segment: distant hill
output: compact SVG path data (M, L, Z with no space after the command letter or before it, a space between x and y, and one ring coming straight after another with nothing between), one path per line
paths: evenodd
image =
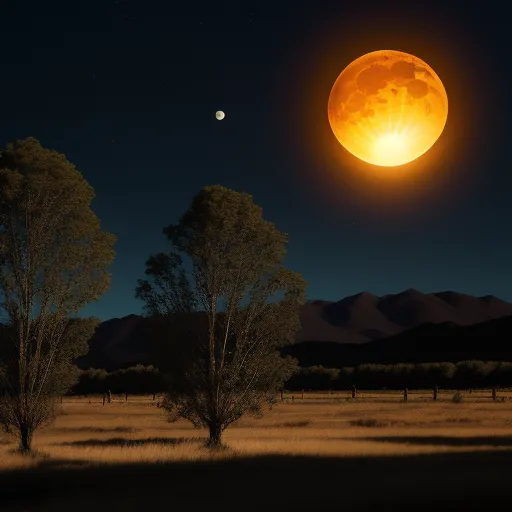
M105 368L109 370L126 367L138 364L151 364L150 351L146 341L146 336L144 317L132 314L122 318L116 318L102 322L97 328L95 333L89 342L89 353L78 360L78 365L83 368Z
M296 336L297 347L292 349L298 353L308 347L308 354L332 352L338 354L359 353L354 344L364 344L364 353L378 350L385 357L393 343L404 344L404 348L412 347L410 339L424 338L427 331L432 339L451 337L470 336L471 330L457 330L456 326L464 327L512 315L512 304L492 296L476 297L450 291L431 294L424 294L412 288L401 293L380 297L364 292L335 302L316 300L307 302L301 309L301 329ZM89 343L90 349L89 354L79 360L80 366L113 369L140 363L147 364L154 363L151 357L151 341L148 337L144 318L136 314L121 318L112 319L102 323ZM485 334L476 336L496 336L491 323L480 328ZM404 337L400 339L400 333L404 333Z
M297 342L312 341L328 341L340 343L362 343L391 336L413 327L426 323L437 323L451 322L457 325L471 325L490 319L512 315L512 304L492 296L476 297L450 291L431 294L424 294L412 288L400 293L379 297L365 292L345 298L337 302L319 301L309 301L301 311L302 330L297 333Z
M301 367L320 365L331 368L339 368L369 363L382 364L436 362L456 362L464 360L512 361L512 315L502 318L489 320L472 326L463 326L452 323L433 324L429 323L418 326L390 337L362 344L343 344L332 342L303 342L292 345L283 349L283 354L297 358Z

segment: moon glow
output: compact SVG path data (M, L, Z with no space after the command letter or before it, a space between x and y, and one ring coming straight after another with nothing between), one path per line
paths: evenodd
M343 147L356 157L370 164L388 167L400 166L418 158L431 148L443 131L448 116L448 99L443 83L431 67L424 61L410 54L392 50L382 50L366 54L355 60L344 69L332 87L328 102L328 119L334 134Z
M217 111L215 115L216 115L217 120L223 120L225 116L225 113L222 111Z

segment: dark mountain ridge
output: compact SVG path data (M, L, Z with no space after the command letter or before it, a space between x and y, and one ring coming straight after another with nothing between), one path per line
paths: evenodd
M314 366L319 365L331 368L349 367L367 363L382 364L440 362L450 362L454 363L465 360L504 361L512 361L512 315L501 318L488 320L471 326L463 326L448 322L440 324L426 323L387 338L362 344L341 344L333 342L304 342L292 345L283 349L282 353L297 358L300 366Z
M436 357L449 349L457 353L480 353L488 351L489 341L484 348L482 337L493 337L492 346L506 344L505 331L511 332L512 304L492 296L476 297L451 291L424 294L412 288L403 292L379 297L366 292L350 296L336 302L317 300L309 301L301 308L301 328L295 338L295 345L286 348L286 352L298 357L301 363L308 362L330 366L346 365L350 361L384 361L415 357L413 353L432 354L420 357ZM102 322L90 342L90 353L78 361L82 368L91 367L113 369L138 364L159 364L152 356L152 342L148 334L146 318L135 314ZM455 340L478 337L478 341L460 342ZM475 349L465 350L471 345L476 343ZM487 320L504 319L495 323Z

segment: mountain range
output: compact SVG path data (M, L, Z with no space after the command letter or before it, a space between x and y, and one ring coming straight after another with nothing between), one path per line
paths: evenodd
M380 297L365 292L345 298L337 302L319 301L309 301L301 310L301 320L302 328L297 334L296 341L328 341L340 343L362 343L395 335L403 331L427 323L439 324L448 322L458 325L471 325L491 319L512 315L512 304L490 295L479 297L449 291L429 294L425 294L413 289Z
M404 355L414 349L411 340L442 337L495 336L512 330L512 304L490 295L479 297L449 291L425 294L413 289L402 292L381 297L365 292L347 297L337 302L317 300L308 301L301 309L301 329L297 332L294 345L285 351L305 362L326 363L333 358L347 361L345 355L357 354L348 358L360 362L369 358L373 360L391 359L412 357ZM116 318L101 323L89 343L90 352L78 361L81 368L91 367L112 369L137 364L156 363L152 359L143 316L129 315L122 318ZM495 319L504 319L496 324ZM477 329L475 324L483 325Z

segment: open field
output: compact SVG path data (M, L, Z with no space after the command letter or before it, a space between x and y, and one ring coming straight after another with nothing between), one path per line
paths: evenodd
M38 432L33 441L39 455L31 459L12 453L16 447L15 439L0 435L0 468L33 467L50 460L83 464L135 462L162 462L180 460L198 460L269 454L334 455L398 455L486 449L490 446L503 447L503 439L510 435L512 447L512 402L491 401L489 391L466 393L461 404L453 404L450 399L454 392L443 392L437 402L433 403L428 391L411 393L407 403L401 402L402 392L361 392L356 400L349 400L347 393L306 393L286 394L284 403L278 403L270 410L265 410L262 418L243 418L225 431L224 440L230 449L216 453L203 447L207 433L183 420L168 424L164 413L150 397L130 397L127 403L122 396L114 396L111 404L102 405L102 397L80 398L65 398L61 406L61 414L51 426ZM508 393L501 393L499 397L511 398ZM501 442L494 443L494 436L500 436Z
M167 423L163 412L150 397L114 398L113 403L102 406L100 397L64 399L61 416L49 427L37 433L34 439L35 456L27 458L14 453L16 441L0 433L0 510L32 510L30 499L38 500L44 510L67 510L73 494L73 510L100 509L136 510L144 498L155 509L179 502L182 506L201 507L206 494L180 496L186 488L192 495L208 479L214 501L228 498L230 485L235 494L253 492L245 510L258 503L263 506L281 503L279 510L287 509L285 504L295 502L294 511L313 503L348 504L354 509L391 500L393 507L404 506L413 498L415 489L427 500L443 499L436 507L470 495L473 506L482 498L481 506L509 495L508 473L512 460L512 404L510 400L492 402L487 391L472 396L457 404L450 401L453 392L442 393L438 402L427 401L429 394L411 393L408 404L400 401L401 394L367 393L366 399L349 400L327 394L296 393L293 403L290 394L260 418L245 418L226 431L224 439L229 448L214 452L205 448L206 431L195 429L187 422ZM19 497L26 497L22 508L12 508ZM269 501L274 494L280 495L276 501ZM256 489L245 488L253 481ZM452 510L458 508L457 501L451 504ZM512 397L503 391L499 396Z

